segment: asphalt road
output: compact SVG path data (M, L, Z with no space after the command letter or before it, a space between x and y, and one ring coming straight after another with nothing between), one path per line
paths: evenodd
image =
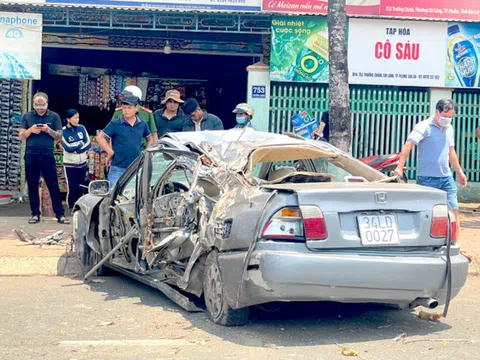
M122 276L98 278L88 285L79 280L59 277L0 277L0 360L47 359L270 359L341 359L346 357L337 353L343 345L358 353L360 359L478 359L480 342L480 277L470 277L466 286L457 298L452 302L449 316L438 323L419 319L414 311L402 311L369 305L345 305L329 303L289 304L266 310L256 309L248 326L237 328L223 328L210 322L205 313L188 314L156 291ZM407 334L403 340L393 341L399 334Z

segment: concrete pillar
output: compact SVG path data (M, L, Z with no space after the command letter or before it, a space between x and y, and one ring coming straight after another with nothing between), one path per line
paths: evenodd
M269 66L261 62L259 62L247 67L248 76L247 87L247 102L254 108L255 112L252 122L257 131L268 131L269 125L270 88Z
M432 116L435 114L435 110L437 102L442 99L446 98L448 99L452 99L453 95L453 89L439 88L430 88L430 112Z

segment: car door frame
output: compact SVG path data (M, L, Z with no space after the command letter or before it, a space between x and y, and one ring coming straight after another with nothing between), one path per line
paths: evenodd
M152 158L155 153L162 152L172 157L174 159L171 163L165 170L158 180L158 182L162 182L165 177L177 163L178 158L181 156L185 156L197 161L200 155L190 150L181 150L177 148L166 147L163 143L162 146L154 148L145 152L145 158L143 163L143 167L138 187L137 186L136 209L137 224L141 230L141 235L143 242L149 221L148 220L148 216L153 214L153 202L151 182L152 172ZM145 220L141 215L142 211L147 214Z

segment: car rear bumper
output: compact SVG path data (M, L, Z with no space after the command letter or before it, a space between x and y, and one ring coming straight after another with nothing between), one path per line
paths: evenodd
M307 250L303 244L289 244L285 250L279 250L278 243L275 250L260 246L253 252L247 270L246 279L240 292L238 292L239 278L235 279L233 272L241 273L240 266L245 258L246 253L221 253L222 275L227 285L228 298L231 306L235 308L276 301L327 301L350 302L371 302L407 305L419 298L434 298L442 305L446 300L446 248L433 252L401 252L376 253L332 252L314 252ZM465 283L468 273L468 260L460 254L458 247L452 247L451 252L452 276L452 298L456 296Z

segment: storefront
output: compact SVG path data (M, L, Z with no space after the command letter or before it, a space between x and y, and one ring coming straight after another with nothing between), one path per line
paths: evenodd
M43 31L41 61L41 76L32 76L30 95L38 91L46 92L50 97L49 108L61 115L69 108L75 108L80 112L81 122L93 136L107 124L117 106L118 95L126 85L138 85L143 91L143 105L153 111L160 108L162 98L167 90L174 88L181 92L183 98L194 97L208 111L220 117L227 129L236 124L232 111L237 103L246 101L247 83L247 67L261 60L263 56L264 35L270 32L270 17L260 13L261 1L257 0L215 2L200 0L194 2L181 1L121 2L107 0L95 2L95 7L90 6L88 1L45 1L41 4L4 5L1 11L18 14L32 13L41 14L43 21ZM90 178L101 178L105 176L102 155L99 148L94 145L91 160ZM61 189L66 193L67 189L62 170L61 148L56 148L56 156ZM136 7L126 9L123 5Z
M449 97L457 100L459 107L454 125L461 162L470 182L480 182L480 174L478 150L480 143L475 137L475 129L480 123L480 6L478 1L464 1L459 5L445 0L369 0L363 1L347 0L348 32L349 81L351 85L352 141L352 154L357 157L399 152L413 126L430 115L434 110L434 105L440 98ZM323 112L328 111L328 81L329 77L328 54L327 1L317 1L316 5L300 0L287 0L283 1L263 0L263 10L273 12L271 34L271 50L269 72L270 132L292 131L291 116L303 110L311 110L319 120ZM414 160L407 164L409 177L414 180L416 164Z

